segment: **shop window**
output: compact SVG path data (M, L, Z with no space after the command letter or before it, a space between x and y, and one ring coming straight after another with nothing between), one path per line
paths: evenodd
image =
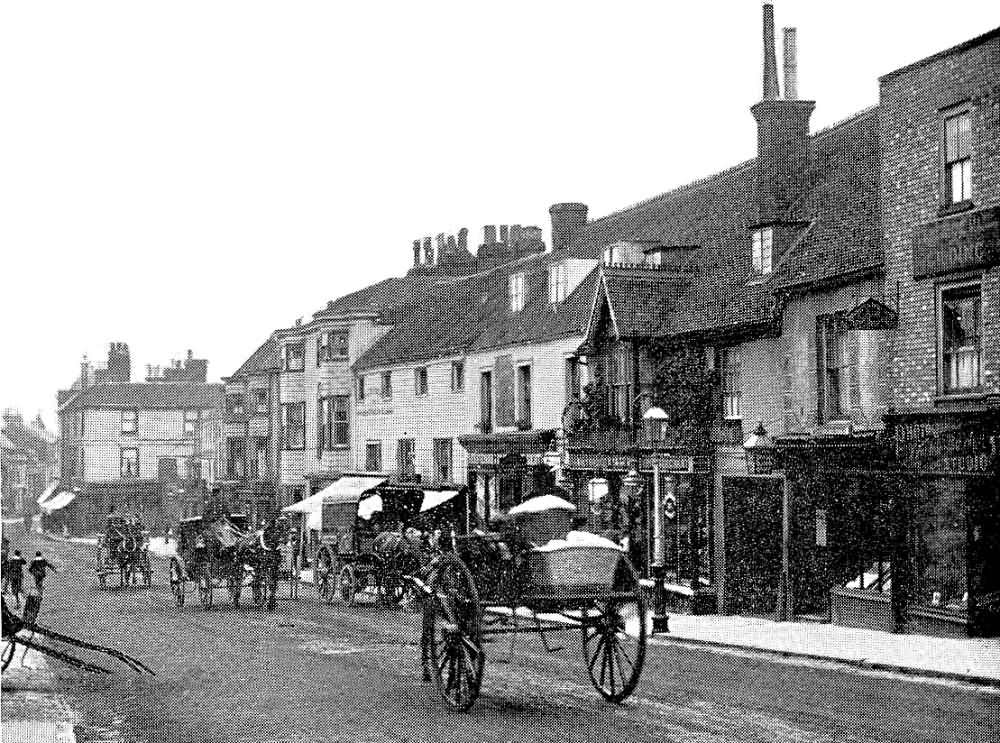
M981 363L982 347L981 324L981 288L978 283L940 289L939 297L939 314L941 326L939 331L941 388L945 394L951 394L977 391L981 384Z
M922 505L916 516L916 556L917 577L914 600L916 604L942 610L965 613L968 605L968 584L966 564L967 544L964 483L939 480L928 486L918 502Z
M971 119L968 111L964 111L944 119L944 176L945 200L948 205L971 200Z

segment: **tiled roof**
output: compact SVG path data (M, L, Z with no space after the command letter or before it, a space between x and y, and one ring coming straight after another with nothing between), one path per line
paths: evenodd
M265 371L278 369L280 362L278 344L272 336L259 347L237 370L230 378L238 378Z
M668 269L602 269L603 287L623 335L652 335L720 331L766 323L773 319L776 290L877 268L883 263L878 216L878 176L877 109L869 109L811 137L812 164L800 199L782 219L803 222L806 226L792 246L776 260L774 272L763 280L755 279L751 265L750 228L758 219L755 159L588 223L569 246L559 252L529 256L497 268L437 286L408 306L404 317L355 364L360 370L496 347L531 343L585 331L597 282L595 270L562 304L549 304L544 272L553 259L565 256L596 258L611 243L623 241L653 246L683 247L681 262L690 273ZM527 304L519 313L509 311L507 278L515 271L525 271Z
M87 388L74 401L74 406L81 407L156 409L207 409L221 406L223 401L223 384L187 383L129 383L100 385Z

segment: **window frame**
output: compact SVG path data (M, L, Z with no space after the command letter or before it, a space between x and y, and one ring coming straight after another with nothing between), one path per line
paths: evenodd
M317 365L327 362L349 358L349 331L344 328L321 331L317 343Z
M405 437L397 439L397 450L396 454L398 474L402 477L415 475L417 471L416 464L416 439L412 437ZM409 460L404 464L404 443L409 453ZM406 467L402 466L407 463Z
M565 301L568 295L568 265L564 262L558 262L549 267L548 283L549 297L549 303L556 304Z
M196 437L198 432L201 419L201 411L197 409L184 409L182 415L182 431L183 437Z
M305 344L302 340L295 342L286 342L282 348L283 371L290 372L300 372L304 371L305 363ZM297 366L293 367L292 362L293 358L297 360ZM291 353L297 349L298 354Z
M241 392L226 393L226 409L228 414L236 416L243 415L245 411L245 393ZM232 403L236 400L236 404Z
M938 284L935 289L936 309L936 336L937 356L936 363L938 396L952 398L964 395L976 395L983 391L983 351L982 278L978 278ZM949 388L946 383L945 344L945 319L944 315L945 297L948 293L969 294L978 293L978 301L976 322L977 330L975 350L976 354L976 384L963 387Z
M368 472L379 472L383 471L382 444L382 440L367 440L365 448L365 470ZM375 466L372 466L372 459L371 455L373 451L377 452L375 459Z
M721 398L721 412L723 420L730 421L743 421L742 396L742 379L743 351L742 346L722 346L718 352L718 364Z
M359 374L356 383L357 397L359 401L363 401L366 399L365 378L365 374Z
M124 435L138 435L138 410L133 408L121 410L120 415L120 433ZM126 425L126 415L131 415L131 427L127 428Z
M529 429L532 425L532 398L534 378L532 362L523 362L515 364L515 421L518 428ZM527 371L527 387L524 386L524 375Z
M464 391L465 385L465 364L464 360L457 360L451 362L451 392L460 392Z
M526 303L525 290L525 272L518 272L510 275L508 282L509 305L512 312L519 312L523 310Z
M941 111L941 198L942 208L948 209L972 203L972 180L973 140L971 108L967 103ZM968 123L968 139L966 143L967 150L963 153L956 153L956 157L950 157L948 144L949 138L948 130L950 121L965 119ZM956 197L953 188L954 181L952 167L957 164L961 169L962 192ZM955 142L958 147L960 134L956 131Z
M751 263L753 272L759 276L769 276L773 271L774 245L774 226L763 226L754 229L751 234ZM767 244L766 265L764 248ZM765 244L765 235L767 239Z
M438 482L452 482L454 475L454 444L452 438L434 438L433 444L434 479Z
M139 451L138 447L120 447L120 468L119 479L138 479L140 475ZM134 472L125 473L125 465L126 461L130 461L126 457L126 452L134 452L134 460L135 467Z
M426 396L429 391L429 374L427 366L419 366L414 368L414 394L418 397Z
M299 402L290 402L281 404L280 420L280 435L282 450L287 451L304 451L306 447L306 426L305 401ZM293 426L289 421L289 411L295 408L301 410L301 421L294 424L294 429L301 429L301 444L292 446L289 436L289 432Z
M251 398L251 404L255 414L266 414L268 410L270 397L268 389L264 387L251 388L250 394ZM263 401L260 400L261 396Z
M385 399L391 399L393 395L392 382L392 373L391 370L381 372L380 377L381 382L380 387L381 396Z

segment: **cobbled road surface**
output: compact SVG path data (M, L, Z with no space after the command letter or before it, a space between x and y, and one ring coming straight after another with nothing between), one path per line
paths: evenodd
M217 592L215 608L205 612L191 595L184 609L176 607L166 579L166 560L156 558L153 589L98 590L93 572L94 547L41 540L38 545L61 570L47 584L41 622L64 632L117 647L144 660L158 675L140 678L124 669L112 676L91 676L53 663L54 685L77 715L77 741L146 741L150 743L218 741L318 742L355 741L539 741L653 741L664 742L773 741L962 742L1000 740L1000 690L848 669L832 664L807 664L656 643L650 645L640 686L622 706L603 702L589 683L576 633L554 635L566 650L548 654L533 636L520 637L512 664L503 663L509 647L503 641L489 645L481 698L467 714L446 709L433 687L420 681L417 614L320 602L312 586L303 584L299 600L280 599L273 614L248 607L232 608L224 591Z

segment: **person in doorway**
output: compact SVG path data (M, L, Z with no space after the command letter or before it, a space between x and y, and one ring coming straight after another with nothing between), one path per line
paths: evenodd
M36 591L37 595L41 598L43 594L43 585L48 570L56 572L55 566L43 558L41 551L36 551L36 555L28 566L28 571L34 579Z
M14 550L14 554L9 558L7 568L9 579L10 589L15 602L15 607L20 607L20 596L23 595L23 572L26 562L19 550Z

